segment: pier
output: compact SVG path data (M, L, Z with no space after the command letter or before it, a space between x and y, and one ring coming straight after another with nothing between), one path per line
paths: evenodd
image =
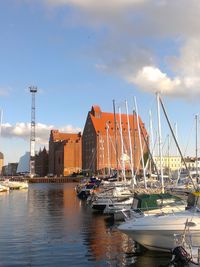
M67 183L76 182L80 182L80 178L76 177L33 177L35 178L31 178L27 181L30 183Z

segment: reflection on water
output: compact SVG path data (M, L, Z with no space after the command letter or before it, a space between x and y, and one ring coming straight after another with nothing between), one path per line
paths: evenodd
M0 267L15 266L117 266L137 266L143 267L158 266L169 261L169 255L150 252L146 252L139 256L135 252L135 245L133 241L124 234L118 231L117 228L109 218L95 213L87 206L85 202L81 201L76 197L74 189L74 184L31 184L28 191L14 191L10 193L4 193L0 194Z

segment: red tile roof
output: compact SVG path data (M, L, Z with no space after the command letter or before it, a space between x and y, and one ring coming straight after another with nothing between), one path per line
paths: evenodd
M81 136L81 134L79 133L62 133L57 130L51 130L50 138L53 142L67 140L75 140L80 138Z
M94 126L96 133L100 132L102 133L106 133L106 128L108 124L109 130L110 131L115 129L114 118L114 114L112 113L102 112L99 106L93 106L90 112L90 117ZM124 131L128 130L127 114L121 114L122 128ZM136 130L137 128L136 114L132 115L129 115L129 120L130 128L133 129L133 123L135 127ZM118 127L119 129L120 122L120 118L119 114L116 114L117 129ZM145 131L144 125L140 117L139 116L139 120L141 128L144 129L144 133L146 136L146 129Z

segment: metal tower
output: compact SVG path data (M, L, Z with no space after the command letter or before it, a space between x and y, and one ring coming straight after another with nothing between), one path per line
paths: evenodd
M35 174L35 95L37 91L37 87L31 86L30 88L29 86L30 92L32 95L31 115L31 127L30 144L30 177L33 177Z

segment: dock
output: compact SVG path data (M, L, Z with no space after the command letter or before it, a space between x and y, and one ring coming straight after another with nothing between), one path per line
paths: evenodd
M80 182L80 178L76 177L35 177L33 178L29 178L28 181L30 183L67 183L76 182Z

